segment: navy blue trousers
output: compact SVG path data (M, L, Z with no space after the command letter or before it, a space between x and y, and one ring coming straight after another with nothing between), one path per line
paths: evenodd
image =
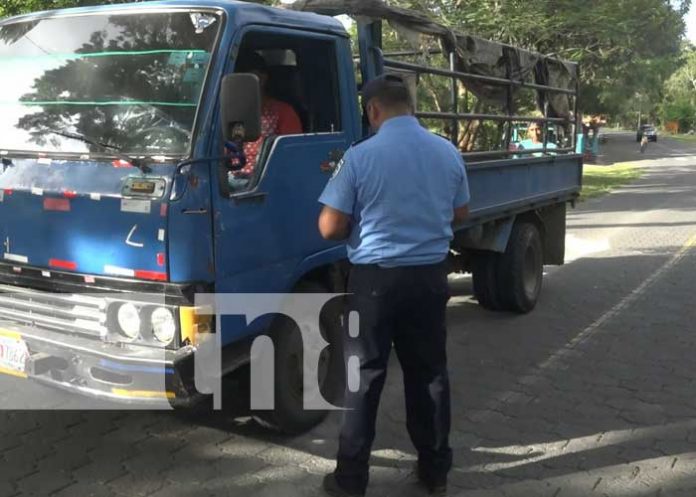
M375 424L381 392L385 381L389 357L393 346L402 368L405 393L408 432L418 454L418 470L421 478L434 482L444 482L452 464L452 453L449 446L450 416L450 394L446 353L446 307L449 297L446 262L434 265L387 268L369 265L357 265L352 268L348 285L348 311L359 312L359 337L351 337L345 332L345 356L357 355L361 359L359 391L346 390L344 418L340 437L335 476L341 486L353 492L364 493L368 483L370 453L375 434Z

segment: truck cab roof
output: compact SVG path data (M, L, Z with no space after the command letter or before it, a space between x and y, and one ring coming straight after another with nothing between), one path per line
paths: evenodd
M233 26L240 26L252 24L270 24L292 28L328 32L343 36L349 36L341 23L332 17L310 13L265 6L257 4L232 0L216 0L192 2L191 0L164 0L158 1L73 8L50 11L45 11L13 17L0 21L3 23L9 21L14 22L58 15L63 16L96 13L146 11L176 9L189 9L194 12L204 9L214 9L224 11Z

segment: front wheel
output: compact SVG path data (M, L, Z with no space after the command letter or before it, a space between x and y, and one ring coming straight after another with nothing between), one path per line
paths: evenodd
M251 416L263 427L289 435L300 434L314 427L326 417L327 411L304 409L303 365L304 353L301 334L296 324L290 318L280 317L276 321L270 335L274 343L274 375L275 409L266 411L254 411ZM320 325L323 338L330 344L321 354L318 366L319 391L325 400L335 404L343 392L345 383L345 367L343 357L341 316L343 311L343 302L337 298L326 304L320 316ZM301 284L296 291L300 293L328 293L327 289L312 283Z
M501 255L498 267L498 290L502 307L506 310L521 313L529 313L536 305L542 288L543 272L543 246L541 234L537 226L530 222L521 222L514 225L505 253Z

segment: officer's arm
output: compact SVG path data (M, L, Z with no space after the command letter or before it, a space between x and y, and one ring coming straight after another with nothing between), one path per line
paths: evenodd
M331 240L344 240L350 235L351 225L351 217L348 215L340 211L328 206L324 206L320 215L318 224L320 233L324 239Z
M469 209L468 205L465 205L454 209L454 215L452 225L456 227L462 224L466 221L469 216Z
M336 167L319 200L324 206L319 216L318 225L321 236L328 240L344 240L350 236L352 216L350 214L354 212L357 192L357 179L354 171L351 157L353 148L350 148Z
M469 209L470 195L465 164L463 158L458 151L455 151L456 157L460 167L457 188L453 204L454 213L453 217L452 226L456 227L464 223L469 216Z

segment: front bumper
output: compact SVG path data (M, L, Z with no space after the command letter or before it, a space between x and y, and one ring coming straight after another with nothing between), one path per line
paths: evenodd
M156 408L186 407L200 401L204 396L196 391L194 385L194 360L195 346L185 346L176 351L129 344L114 343L21 325L8 321L0 320L0 336L25 342L28 353L23 371L19 369L0 368L0 373L33 380L94 399L114 401L125 404Z

